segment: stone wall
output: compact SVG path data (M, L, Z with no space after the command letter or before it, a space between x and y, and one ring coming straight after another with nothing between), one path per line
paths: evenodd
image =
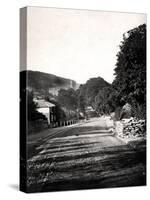
M141 119L142 120L139 120L135 118L132 117L128 119L123 119L120 121L115 122L115 131L118 137L125 138L135 139L138 138L146 138L146 121Z

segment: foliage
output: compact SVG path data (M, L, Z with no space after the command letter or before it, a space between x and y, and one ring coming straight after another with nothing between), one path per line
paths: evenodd
M113 111L114 111L116 103L115 102L115 98L113 98L114 92L114 91L110 85L109 87L105 87L101 90L99 92L95 98L95 107L98 112L102 114L103 113L108 114Z
M95 78L92 78L87 81L85 85L83 85L83 87L81 89L82 96L86 97L85 98L86 105L90 105L94 107L95 107L95 98L99 92L101 90L105 87L109 86L109 82L108 84L103 78L99 77Z
M91 106L97 111L99 111L98 105L99 107L100 103L100 93L102 90L102 94L104 90L103 89L110 86L110 84L103 79L104 78L98 77L96 78L92 78L88 80L85 84L81 85L79 89L78 90L78 106L80 111L85 114L85 110L87 106ZM102 108L102 105L101 106Z
M115 75L116 75L115 79L113 83L113 87L117 90L118 94L119 102L120 105L123 102L128 102L135 108L143 107L146 108L146 25L144 24L138 27L127 32L128 33L123 35L123 40L120 46L120 50L118 54L117 55L117 61L115 71ZM146 109L144 109L143 112L146 113Z
M77 98L75 90L71 88L72 89L64 90L66 89L61 89L58 94L58 98L57 99L59 104L63 107L67 108L69 110L76 110L77 108Z
M66 115L63 109L62 109L60 104L58 103L60 102L55 101L57 100L51 99L51 95L47 96L45 98L46 102L47 101L54 104L55 106L55 111L56 121L58 122L62 120L66 119Z

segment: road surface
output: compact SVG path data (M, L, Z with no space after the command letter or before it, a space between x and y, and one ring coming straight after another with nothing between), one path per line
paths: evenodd
M146 165L145 144L142 143L134 146L125 144L123 141L116 138L112 131L112 122L107 118L97 118L86 123L78 124L73 126L51 129L44 131L38 135L30 136L28 140L29 155L28 160L28 180L27 184L29 192L44 191L71 190L78 189L101 188L144 185L146 184Z

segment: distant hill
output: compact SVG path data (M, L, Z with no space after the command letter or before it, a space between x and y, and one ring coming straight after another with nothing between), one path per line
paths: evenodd
M26 70L21 72L21 76L25 77L25 76L29 77L27 79L28 81L27 86L28 88L33 90L35 94L36 93L43 94L48 93L53 95L57 95L59 90L62 89L67 89L72 88L75 90L79 88L79 84L74 81L75 80L68 79L51 74L41 72L37 71Z

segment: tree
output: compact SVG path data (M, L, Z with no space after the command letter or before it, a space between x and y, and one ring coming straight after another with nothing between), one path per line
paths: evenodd
M69 110L76 110L77 108L77 98L75 90L71 88L72 89L64 90L66 89L62 89L59 91L57 99L59 104L63 107L67 108Z
M115 90L110 86L109 87L105 87L99 91L99 92L95 98L95 105L96 111L100 112L98 113L103 113L108 114L113 111L115 110L116 104Z
M82 102L84 102L85 106L93 106L91 107L95 108L95 98L98 94L100 90L101 90L105 87L109 86L110 84L103 79L104 78L98 77L96 78L92 78L88 80L85 84L80 87L79 100Z
M132 103L130 104L136 108L134 109L144 107L143 112L146 112L145 107L146 109L146 26L147 25L143 24L129 31L125 34L123 36L123 41L121 42L119 54L118 52L117 57L117 61L115 71L115 79L113 83L113 87L117 90L120 101L119 103L123 102L127 102Z
M66 115L64 111L61 107L59 103L53 98L50 97L52 97L51 94L48 96L49 95L45 96L45 100L49 102L54 104L55 106L55 114L56 120L57 122L62 121L65 119L66 119Z

